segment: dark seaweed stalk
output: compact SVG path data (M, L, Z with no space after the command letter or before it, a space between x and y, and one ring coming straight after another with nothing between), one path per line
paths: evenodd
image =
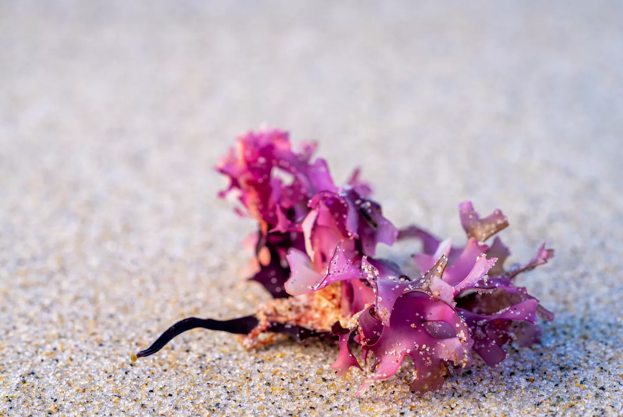
M164 347L170 340L185 332L197 328L202 328L212 330L223 331L235 334L248 334L258 325L259 321L255 316L251 315L230 320L224 320L204 319L193 317L186 318L174 324L168 329L148 348L137 353L133 358L134 361L137 358L150 356L156 353Z

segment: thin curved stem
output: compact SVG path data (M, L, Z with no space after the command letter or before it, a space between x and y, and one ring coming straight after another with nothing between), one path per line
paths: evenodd
M193 317L186 318L174 324L168 329L148 348L139 352L135 356L136 358L145 357L155 354L174 338L187 331L197 328L202 328L212 330L223 331L236 334L248 334L258 325L259 321L255 316L247 316L229 320L224 320L204 319Z

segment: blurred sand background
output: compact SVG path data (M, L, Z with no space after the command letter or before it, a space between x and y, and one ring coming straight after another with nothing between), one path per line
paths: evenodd
M505 415L616 415L622 413L623 265L623 6L615 2L386 2L199 1L153 2L1 1L0 14L0 414L15 415ZM188 316L228 318L251 313L267 296L259 286L239 280L238 273L249 257L239 243L256 226L232 213L233 203L214 196L227 183L211 169L237 135L264 123L290 130L294 143L311 138L320 141L319 155L327 158L337 181L343 181L354 166L361 165L389 219L400 227L415 221L441 236L462 237L456 205L469 198L483 215L502 207L512 226L501 234L513 251L513 261L527 260L543 240L558 251L553 262L519 280L558 317L545 327L543 343L531 349L514 349L501 367L492 371L478 362L470 374L449 378L442 390L420 399L407 392L408 368L359 399L353 395L365 375L353 369L345 380L328 368L338 354L335 344L284 342L256 352L244 352L232 335L197 331L186 333L159 354L132 364L129 355L146 346L173 322ZM402 243L391 256L404 258L419 247Z

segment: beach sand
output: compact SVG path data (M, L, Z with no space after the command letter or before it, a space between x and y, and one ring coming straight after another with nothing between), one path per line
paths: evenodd
M623 411L623 276L623 47L623 7L613 2L485 2L448 4L399 2L134 2L2 1L0 9L0 415L316 415L495 415L620 415ZM367 374L354 369L343 379L328 368L338 355L333 343L283 341L257 351L245 351L231 334L195 330L182 335L157 355L131 363L130 356L149 345L166 327L187 316L230 318L248 314L269 297L258 284L245 282L240 275L251 255L240 245L256 224L233 213L234 201L215 197L227 182L212 169L238 135L265 123L288 130L296 147L304 139L317 139L336 181L343 182L356 165L376 187L375 198L396 226L418 223L438 235L462 242L457 205L468 198L482 215L501 207L512 225L500 234L513 252L511 262L527 261L543 241L557 251L554 260L518 280L557 316L552 324L545 323L542 343L530 349L509 346L509 358L494 370L477 360L470 372L448 378L442 390L418 398L408 391L411 369L405 365L396 377L376 385L360 399L353 395ZM401 261L420 249L417 243L406 242L380 252Z

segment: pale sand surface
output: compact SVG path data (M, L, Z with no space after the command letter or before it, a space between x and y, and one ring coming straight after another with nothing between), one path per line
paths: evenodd
M483 415L613 415L622 414L623 262L623 7L615 2L510 2L434 4L362 2L144 2L45 2L1 1L0 6L0 414L17 415ZM501 367L492 371L478 361L470 374L449 378L442 390L419 399L408 392L409 368L357 399L353 395L365 375L353 369L345 380L328 369L338 352L335 344L282 342L259 351L243 351L233 335L195 330L184 335L159 354L132 364L129 356L145 346L174 321L189 316L228 318L248 314L267 296L259 286L241 281L237 274L249 257L239 243L256 226L232 213L233 202L216 200L215 193L226 184L212 169L237 134L259 126L263 121L292 131L293 140L316 139L340 182L357 163L378 188L375 196L395 225L423 224L440 236L462 237L456 208L459 202L471 198L482 214L500 206L512 223L502 234L519 261L529 258L543 239L558 252L553 262L519 280L557 315L554 324L546 324L543 343L531 349L513 349ZM402 243L391 255L403 259L419 247Z

